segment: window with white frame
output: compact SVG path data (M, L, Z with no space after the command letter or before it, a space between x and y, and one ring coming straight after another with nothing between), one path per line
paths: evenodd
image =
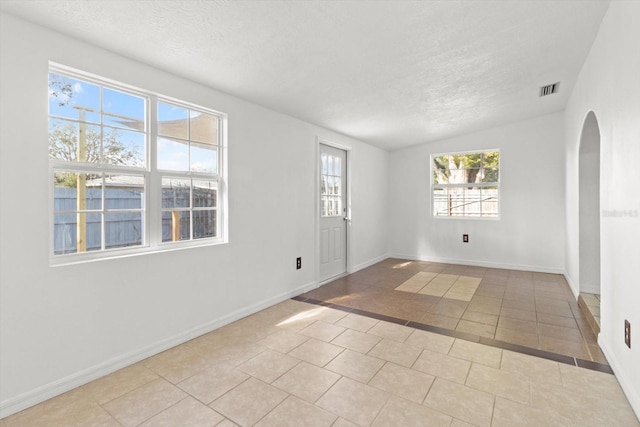
M499 199L500 187L499 183L500 157L500 150L489 150L460 153L452 153L431 155L431 173L432 213L434 217L466 217L499 218Z
M51 65L49 72L49 159L52 182L51 212L52 230L52 254L55 259L91 259L147 250L162 250L180 245L218 243L223 241L221 199L223 154L223 114L65 68Z

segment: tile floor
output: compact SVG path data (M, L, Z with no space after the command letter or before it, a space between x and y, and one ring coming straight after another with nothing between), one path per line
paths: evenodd
M321 306L289 300L121 370L0 421L1 427L78 426L297 426L449 426L640 426L615 377L609 374L544 359Z
M562 275L486 268L393 259L389 259L300 295L312 302L319 301L339 306L450 330L602 364L609 364L598 346L596 336Z

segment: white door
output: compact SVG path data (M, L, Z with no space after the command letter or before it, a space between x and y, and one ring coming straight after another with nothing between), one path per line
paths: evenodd
M324 282L334 277L346 273L347 260L346 256L347 248L347 228L346 183L347 179L346 160L346 151L325 145L320 144L320 270L320 282Z

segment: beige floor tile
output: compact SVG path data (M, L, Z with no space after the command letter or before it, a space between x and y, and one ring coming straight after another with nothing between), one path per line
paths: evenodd
M483 391L515 401L525 404L529 404L531 399L530 381L528 377L523 376L504 371L479 364L474 363L471 367L466 383L468 387Z
M598 396L604 399L622 400L626 399L625 395L616 378L614 375L563 364L559 364L560 373L563 385L567 389L576 392L586 393L594 396Z
M54 426L77 427L122 427L111 415L96 403L83 399L76 389L60 396L54 398L10 416L1 420L3 427L49 427Z
M414 330L414 329L401 325L383 321L381 321L378 323L367 332L370 334L375 335L380 337L397 341L404 342Z
M82 387L83 392L89 397L100 404L106 403L158 378L159 376L142 364L137 363L96 380Z
M208 427L213 426L224 420L224 417L192 397L188 397L143 423L139 427L172 427L182 425L192 427Z
M456 339L448 354L451 356L467 360L473 362L496 368L500 367L502 355L502 349L497 348L459 339Z
M157 374L169 381L176 384L195 374L219 363L232 363L236 365L240 364L265 350L265 347L241 340L234 340L230 342L226 339L218 340L213 338L212 347L205 351L186 344L174 348L144 361L142 363Z
M555 414L569 414L574 425L579 426L597 427L604 426L639 426L638 421L626 398L604 398L587 390L576 391L556 386L546 383L532 383L532 406L539 409L549 411Z
M392 362L402 366L411 367L422 351L421 348L412 346L406 343L401 343L391 340L384 339L370 350L368 354L390 362Z
M436 352L447 354L453 345L455 339L452 337L441 335L426 331L418 330L413 330L410 336L405 341L406 344Z
M301 334L314 338L318 340L328 342L332 340L347 329L333 324L332 324L321 321L317 321L305 328L300 331Z
M384 364L383 360L356 352L347 349L326 365L326 369L337 373L361 382L368 383Z
M250 426L254 424L284 400L288 394L255 378L249 378L249 379L210 404L212 408L234 422L242 426Z
M135 426L168 408L187 396L182 390L163 379L157 379L137 389L103 405L106 410L124 426Z
M454 418L452 421L452 422L450 427L473 427L473 424L468 423L464 421Z
M314 339L310 339L290 352L289 355L308 362L318 366L324 366L344 350L342 347Z
M474 294L473 292L456 291L450 290L444 294L443 297L445 298L452 299L460 301L464 301L469 302L472 298Z
M366 332L378 323L378 319L376 319L350 313L335 323L336 325L362 332Z
M425 400L424 404L429 407L446 414L478 426L490 426L492 416L494 401L494 396L488 393L470 388L441 378L437 378L431 388Z
M433 376L411 369L402 366L387 362L377 373L368 384L402 398L418 403L422 403L435 378Z
M367 426L371 424L389 397L387 393L370 386L362 384L348 378L342 378L317 401L316 405L342 417L352 422L362 426Z
M270 383L279 377L300 362L300 359L271 350L267 350L242 364L237 369L265 382Z
M331 343L362 353L366 353L374 347L381 339L380 337L367 333L360 332L352 329L347 329L347 330L331 341Z
M301 362L289 371L275 381L272 385L309 402L313 403L323 395L341 376L330 371L305 362Z
M332 426L333 427L358 427L357 424L355 424L341 417L340 416Z
M417 273L412 277L417 280L421 280L425 283L427 283L437 276L437 273L425 271L422 271Z
M561 381L559 363L553 361L527 355L519 353L503 350L502 360L500 369L504 371L528 377L532 382L547 382L552 384L561 385Z
M236 427L239 425L226 418L223 421L218 424L215 425L215 427Z
M256 424L256 427L298 427L302 426L309 427L330 427L337 418L337 416L293 396L290 396L270 412Z
M203 402L208 404L224 394L249 378L249 375L234 369L233 364L226 364L222 363L199 373L179 383L178 387Z
M436 296L441 297L449 291L451 284L446 282L434 280L429 283L418 292L419 294Z
M407 426L418 427L422 426L429 427L435 427L440 426L445 427L449 427L452 420L450 416L444 414L427 407L398 398L392 397L385 405L373 423L371 427L388 427Z
M259 344L281 353L287 353L295 348L309 339L309 337L286 330L271 334L256 343Z
M426 282L415 278L411 278L403 283L394 289L397 291L402 291L412 293L416 293L421 290L425 285L426 287Z
M413 365L413 369L438 377L462 384L465 382L470 368L471 362L440 353L424 350L420 356Z
M492 427L512 427L516 426L521 427L560 426L571 426L575 425L570 419L551 411L537 408L500 397L496 397Z

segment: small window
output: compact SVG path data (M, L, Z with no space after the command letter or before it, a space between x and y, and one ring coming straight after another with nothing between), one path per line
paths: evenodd
M321 153L321 217L331 217L343 215L342 198L342 162L341 157L325 153Z
M462 217L499 218L499 184L500 154L498 150L461 153L431 155L432 179L431 185L432 201L432 212L434 217Z
M157 95L58 66L51 66L49 74L49 159L52 183L52 256L72 261L105 257L117 250L130 250L169 248L178 241L182 245L191 241L216 243L222 241L220 202L223 176L222 114L178 101L161 98Z

